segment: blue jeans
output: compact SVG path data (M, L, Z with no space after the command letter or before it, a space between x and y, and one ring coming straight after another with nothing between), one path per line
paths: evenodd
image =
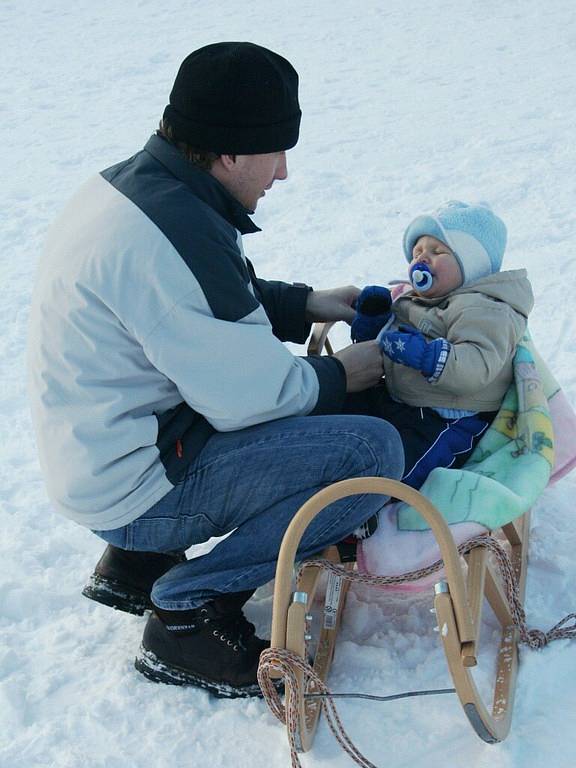
M191 465L184 479L143 515L123 528L96 533L111 544L129 550L162 552L185 549L214 537L230 534L207 553L177 565L155 582L152 593L152 603L165 610L193 609L221 594L254 589L273 578L282 537L298 508L317 491L338 480L364 476L401 478L404 466L402 445L397 431L387 421L366 415L330 415L287 418L232 432L214 434ZM304 534L298 553L300 558L308 557L339 541L381 509L388 497L368 494L349 497L334 503L317 515Z

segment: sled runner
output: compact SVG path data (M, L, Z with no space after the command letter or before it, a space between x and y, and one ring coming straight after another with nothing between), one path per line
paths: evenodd
M529 505L524 513L498 527L457 545L443 513L423 494L398 481L375 477L344 480L323 489L305 503L296 514L284 536L277 565L273 606L271 647L261 655L259 681L267 702L275 716L286 724L294 767L300 765L297 754L311 749L320 713L322 709L338 741L354 760L367 768L374 767L354 746L344 731L326 685L348 587L351 581L377 585L396 585L419 581L435 572L439 574L431 588L439 633L456 693L468 720L477 735L487 743L503 741L510 729L518 664L518 643L522 641L532 647L541 647L552 639L576 636L575 627L562 629L571 614L548 633L527 629L523 607L526 579L529 526ZM295 558L299 543L308 525L328 505L348 496L365 493L380 494L405 502L414 517L419 516L432 533L440 552L441 561L402 575L376 576L360 573L354 562L341 563L338 547L332 547L317 559L299 564L294 582ZM497 654L491 705L483 700L472 675L473 668L479 664L479 637L485 599L489 604L500 627L500 645ZM330 325L315 327L309 352L318 354L325 346L331 354L327 339ZM272 685L272 678L284 677L285 705ZM318 592L325 592L324 606L318 611ZM527 501L520 491L512 500ZM514 439L517 446L524 437L518 433Z

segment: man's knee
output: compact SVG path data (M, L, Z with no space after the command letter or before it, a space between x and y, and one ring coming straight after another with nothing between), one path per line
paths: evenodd
M404 469L404 454L400 435L393 425L379 418L370 416L351 417L348 446L349 450L346 460L349 465L345 473L348 477L361 476L367 476L388 477L394 479L401 479Z

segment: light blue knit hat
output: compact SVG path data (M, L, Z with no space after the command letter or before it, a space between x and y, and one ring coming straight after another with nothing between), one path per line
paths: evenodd
M417 240L424 235L432 236L448 245L455 255L463 274L463 284L468 284L500 270L506 244L507 234L506 226L500 218L496 216L488 204L484 203L473 205L458 201L450 201L441 205L434 213L419 216L412 221L405 231L403 242L404 254L409 263L412 259L412 251Z

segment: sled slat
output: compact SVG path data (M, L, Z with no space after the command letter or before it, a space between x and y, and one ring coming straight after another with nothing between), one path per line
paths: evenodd
M523 533L522 529L523 525L523 517L519 520L514 520L507 524L502 526L502 530L508 540L512 546L521 545L523 540Z
M490 605L503 627L507 626L512 623L512 617L506 595L500 579L492 564L488 560L486 571L486 581L485 586L486 592L486 596Z
M466 557L468 566L467 583L467 591L470 608L471 618L474 626L475 634L474 640L470 643L463 644L462 655L464 666L475 666L477 662L477 654L484 596L487 555L487 550L483 547L475 547Z
M313 331L308 345L307 352L310 355L320 355L324 349L329 355L333 355L333 349L328 336L329 333L334 324L333 322L329 322L325 323L318 323L314 325Z

